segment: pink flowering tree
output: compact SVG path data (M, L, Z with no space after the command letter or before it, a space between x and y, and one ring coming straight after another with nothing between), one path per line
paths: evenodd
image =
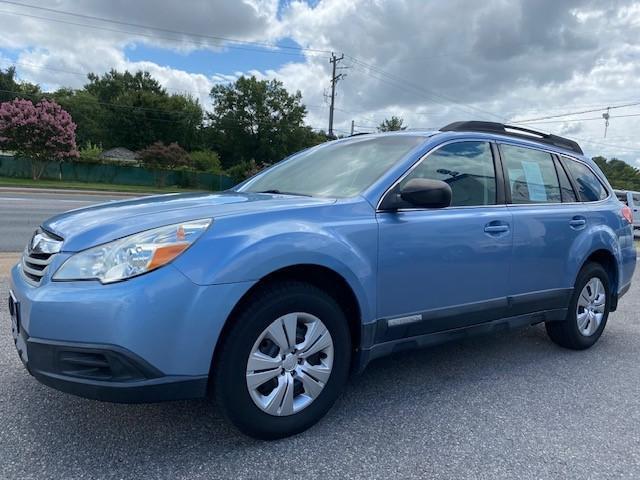
M70 158L78 157L78 151L76 146L75 135L76 126L68 112L54 101L43 100L34 105L30 100L22 99L15 99L0 104L0 149L14 151L16 155L31 159L32 178L37 181L43 173L48 161L54 160L62 162Z

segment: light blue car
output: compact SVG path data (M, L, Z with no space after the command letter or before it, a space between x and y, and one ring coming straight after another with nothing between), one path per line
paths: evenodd
M489 122L458 122L437 131L362 135L331 142L300 152L228 191L215 194L164 195L110 203L72 211L47 220L35 233L19 265L12 270L9 301L17 350L28 371L40 382L69 393L104 401L143 402L202 397L213 391L219 408L243 433L271 440L303 431L319 420L335 402L350 372L362 370L371 360L401 350L432 345L466 336L545 322L550 339L565 348L586 349L596 342L623 294L628 291L636 263L631 211L617 199L603 174L573 140Z

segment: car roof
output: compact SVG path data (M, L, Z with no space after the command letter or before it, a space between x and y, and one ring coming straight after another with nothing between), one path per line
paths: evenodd
M475 130L463 130L447 131L423 129L408 129L400 131L386 132L354 135L345 139L367 136L376 137L395 135L403 135L420 136L426 139L442 141L450 139L461 139L470 138L509 143L551 151L558 154L578 158L591 164L591 160L584 155L581 149L579 151L550 143L541 141L537 138L520 135L501 134Z

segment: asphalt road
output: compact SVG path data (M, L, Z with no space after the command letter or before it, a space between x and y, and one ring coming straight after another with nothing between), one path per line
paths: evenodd
M25 372L14 350L6 304L0 303L0 479L82 478L169 478L173 479L238 478L334 478L541 479L640 478L640 274L633 287L611 318L603 336L595 348L582 352L565 351L548 341L543 326L488 337L481 337L376 361L360 376L352 379L338 403L323 421L302 435L270 443L255 441L238 434L220 418L209 401L188 401L149 405L114 405L76 398L42 386ZM0 298L7 295L7 282L0 279Z
M58 213L96 203L109 201L123 198L119 196L60 193L46 193L30 191L20 192L14 192L0 189L0 252L17 252L22 251L32 235L35 228L48 218Z

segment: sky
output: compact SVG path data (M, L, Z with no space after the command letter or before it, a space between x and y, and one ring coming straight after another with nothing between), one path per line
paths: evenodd
M588 155L616 156L640 168L640 1L622 0L223 0L0 0L0 69L15 65L20 79L41 84L45 90L84 85L87 72L102 73L112 69L147 70L170 91L188 93L198 98L207 109L211 106L208 94L213 85L232 81L242 75L279 79L292 92L299 90L308 109L307 123L313 127L327 129L331 66L328 60L332 52L345 57L338 65L345 76L337 85L335 127L338 133L348 133L353 119L357 131L371 132L385 117L401 116L408 127L436 129L454 121L475 119L515 123L576 139ZM603 114L608 106L611 119L605 139ZM586 113L557 117L570 112Z

